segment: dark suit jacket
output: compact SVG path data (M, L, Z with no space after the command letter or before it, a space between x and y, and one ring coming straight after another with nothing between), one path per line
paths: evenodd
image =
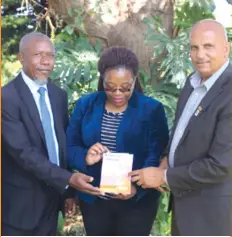
M182 138L179 143L176 150L174 159L176 167L168 169L167 174L167 179L173 195L176 219L179 229L181 235L232 235L232 65L230 64L222 74L203 99L201 103L202 110L196 117L195 112L191 118ZM180 96L177 108L176 117L174 124L174 131L186 103L193 89L188 78L186 84Z
M138 92L134 91L128 105L118 131L116 141L116 148L118 152L125 152L134 154L133 170L143 168L141 167L155 166L159 166L159 159L168 142L168 130L166 117L163 107L161 103ZM85 164L85 159L88 149L95 143L100 142L101 124L105 106L106 96L105 92L101 91L83 97L78 100L67 130L67 135L68 149L67 153L68 165L71 167L81 171L94 177L94 185L99 187L101 168L102 162L100 162L92 166L87 167ZM90 203L95 201L96 197L88 195L83 193L79 193L79 197L86 202ZM152 190L146 190L138 188L137 199L141 198L145 193ZM158 192L153 190L153 192L157 192L157 197L160 196Z
M53 205L57 205L57 209L66 186L71 176L71 173L51 163L48 158L48 154L45 143L45 137L36 104L32 95L29 89L23 80L20 73L15 79L2 88L2 222L13 227L27 230L31 230L37 226L47 216L52 214L49 211ZM68 121L67 106L67 97L65 92L50 81L47 86L54 118L55 130L59 146L59 151L60 167L66 168L66 163L65 159L66 153L66 143L65 132Z

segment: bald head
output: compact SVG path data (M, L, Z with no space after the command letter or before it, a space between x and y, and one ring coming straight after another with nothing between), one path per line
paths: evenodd
M225 28L218 22L214 20L210 19L205 19L207 20L202 20L196 23L192 28L190 34L190 38L191 56L192 62L196 70L200 73L202 80L206 80L212 76L215 73L227 62L229 58L230 44L228 40Z
M219 22L213 19L206 19L199 21L195 24L193 26L190 32L190 38L191 40L191 36L194 31L200 28L201 29L204 31L213 31L217 32L222 39L227 42L228 42L228 37L227 32L224 26Z
M52 43L49 37L46 35L39 32L32 32L28 34L24 35L20 41L19 48L19 52L21 53L25 53L25 49L27 49L33 42L38 41L49 41L51 44L52 46Z

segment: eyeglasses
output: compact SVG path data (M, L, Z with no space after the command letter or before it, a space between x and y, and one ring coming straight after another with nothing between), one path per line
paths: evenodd
M134 82L130 84L126 87L121 87L117 88L119 87L114 87L114 88L109 86L107 83L104 83L104 89L106 92L115 93L117 91L121 92L122 93L126 93L131 91L132 87L132 86Z

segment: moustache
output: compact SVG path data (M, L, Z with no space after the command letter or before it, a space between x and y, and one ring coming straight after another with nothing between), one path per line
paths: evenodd
M208 61L197 61L196 64L201 64L208 63Z

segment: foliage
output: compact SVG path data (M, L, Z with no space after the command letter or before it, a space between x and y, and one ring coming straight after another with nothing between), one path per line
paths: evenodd
M155 25L153 21L156 19L147 19L146 21L148 28L146 39L146 43L153 43L155 44L154 48L154 52L153 56L156 58L160 57L162 58L160 62L156 62L154 67L157 68L157 71L159 78L164 79L168 81L176 84L178 88L182 87L185 81L186 77L192 69L192 65L189 56L189 51L188 32L184 32L180 34L180 35L173 39L166 34L163 29L158 33L153 33L154 31L153 29Z
M13 58L12 56L13 60L9 60L9 57L6 57L4 54L2 57L2 82L1 80L2 85L4 85L8 82L13 79L13 77L17 75L18 72L21 67L21 66L18 60L16 60L14 56Z
M166 82L170 82L176 84L178 89L182 88L185 82L186 77L193 71L192 65L189 56L189 28L195 23L199 20L206 18L213 18L212 12L204 9L205 4L211 4L211 1L193 1L189 0L187 1L182 1L177 3L175 7L175 22L174 20L175 28L172 37L168 36L161 24L161 19L157 17L149 18L145 18L144 22L147 26L146 39L146 43L154 45L154 54L153 55L154 59L159 59L157 62L157 60L153 63L152 68L157 68L156 71L157 75L160 79L164 79Z
M169 128L171 128L175 113L176 103L180 90L183 85L188 74L193 70L189 55L189 48L188 31L192 24L201 19L214 17L211 12L214 6L213 1L207 0L197 1L199 0L177 0L175 6L174 30L173 36L169 37L161 26L161 19L157 18L145 18L144 22L147 24L146 43L154 45L154 52L153 56L155 60L150 69L150 74L145 72L141 67L139 77L143 86L146 95L150 96L157 99L163 103L168 118ZM96 91L98 78L97 62L101 51L101 45L98 41L94 47L89 43L87 37L83 24L83 13L82 9L70 9L68 14L74 18L74 23L65 27L62 32L56 35L54 39L57 54L55 67L51 78L58 84L68 92L69 106L69 112L71 112L76 101L82 95ZM27 17L23 17L17 18L12 15L2 16L2 54L3 62L2 66L3 72L3 84L18 70L19 64L16 60L16 53L18 49L18 43L21 37L26 33L30 31L26 26L31 20ZM159 210L152 231L151 235L170 235L170 214L167 213L168 201L168 194L162 194ZM60 212L59 216L58 235L84 235L84 229L78 225L75 231L63 232L64 220ZM152 79L155 74L159 79L158 84L152 85ZM97 3L93 7L93 11L100 10ZM2 1L5 2L15 2L14 0ZM231 30L229 36L232 37ZM96 0L95 3L100 1Z
M65 219L63 217L62 212L59 212L58 216L58 220L57 233L59 236L63 231Z
M173 123L176 106L178 96L180 92L180 91L176 86L174 83L166 82L167 81L162 81L158 84L154 86L150 85L152 80L150 75L141 69L139 73L139 77L141 84L144 89L144 94L148 96L156 99L161 102L164 106L164 107L168 121L168 125L170 129L171 128Z
M81 96L87 93L95 91L97 87L97 80L98 76L97 63L100 54L101 46L99 42L94 46L90 45L87 39L83 37L79 37L74 34L70 34L66 27L66 30L61 33L56 37L55 42L57 55L56 58L56 62L54 70L51 76L52 79L68 92L68 97L71 111L74 104L77 99Z
M74 19L74 23L72 24L67 25L64 30L65 30L71 35L74 31L75 29L82 35L87 36L87 34L85 30L84 24L83 17L84 12L82 8L77 8L79 9L68 9L68 15Z
M7 4L12 5L13 3L15 8L22 1L18 0L20 1L3 1L3 3L6 8L8 12L8 15L6 15L2 16L2 83L3 85L13 78L20 68L20 64L17 60L18 47L19 43L20 40L23 35L31 31L27 26L30 22L31 24L31 19L25 16L26 17L17 17L11 9Z
M212 11L215 7L213 1L196 1L188 0L181 3L175 5L175 10L174 25L182 30L184 30L188 29L199 20L204 19L214 18Z
M163 193L160 199L159 207L157 215L151 231L151 235L155 236L160 235L164 236L168 236L172 233L170 233L171 219L171 215L172 214L168 213L169 197L169 195L171 194L167 193Z

